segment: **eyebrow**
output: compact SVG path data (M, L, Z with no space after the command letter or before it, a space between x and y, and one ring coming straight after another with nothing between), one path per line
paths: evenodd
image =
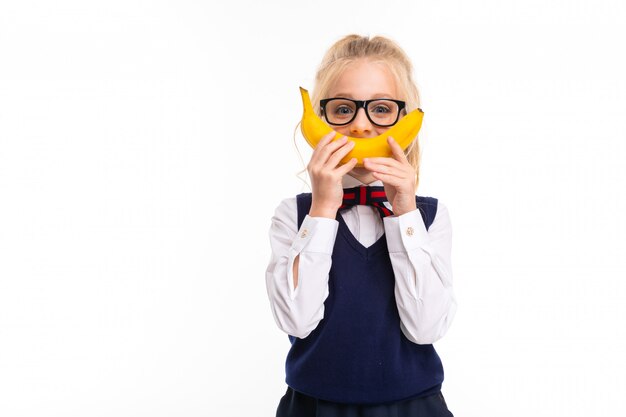
M394 96L392 94L382 93L377 93L372 96L372 99L383 98L390 98ZM354 99L354 96L350 94L344 93L338 93L333 97L342 97L347 98Z

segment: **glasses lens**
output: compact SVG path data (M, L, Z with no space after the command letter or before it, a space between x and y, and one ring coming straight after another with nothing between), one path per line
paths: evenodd
M376 100L369 103L367 109L368 114L373 122L378 125L383 126L387 126L391 125L395 123L398 117L399 109L398 104L393 101L387 100Z
M354 116L356 110L356 106L354 102L348 100L340 99L332 99L327 102L325 110L325 115L328 122L335 124L341 124L348 123Z

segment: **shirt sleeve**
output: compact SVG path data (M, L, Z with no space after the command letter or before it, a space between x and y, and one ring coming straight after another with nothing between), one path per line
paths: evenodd
M457 304L453 289L451 262L451 243L452 231L447 207L439 201L435 219L427 231L420 212L415 210L396 217L385 217L384 222L386 237L395 278L395 295L403 332L408 339L417 344L431 344L443 337L450 326L456 313Z
M319 217L306 216L300 228L297 227L297 207L296 198L283 200L277 208L271 222L269 233L271 249L271 256L266 272L266 285L272 312L278 327L286 333L299 338L305 338L313 331L324 316L324 303L329 293L328 284L332 253L338 228L338 220ZM293 263L299 254L298 275L298 285L294 288L293 271Z

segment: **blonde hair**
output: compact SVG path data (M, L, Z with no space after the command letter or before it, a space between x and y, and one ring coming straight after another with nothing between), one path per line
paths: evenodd
M365 59L371 62L384 64L390 70L396 81L401 97L396 97L406 102L406 111L409 112L420 107L420 95L413 78L413 66L407 55L396 42L388 38L381 36L370 37L351 34L340 39L329 48L324 56L315 76L315 83L311 97L314 108L317 114L321 116L319 101L326 96L331 87L348 65L359 59ZM419 180L420 150L417 136L405 151L407 158L416 171L416 186Z

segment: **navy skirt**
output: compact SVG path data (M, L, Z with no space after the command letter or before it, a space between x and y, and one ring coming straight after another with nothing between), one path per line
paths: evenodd
M289 387L281 399L277 409L276 417L454 417L448 409L445 400L441 391L422 397L414 398L394 403L381 405L364 405L336 403L317 399L298 392Z

